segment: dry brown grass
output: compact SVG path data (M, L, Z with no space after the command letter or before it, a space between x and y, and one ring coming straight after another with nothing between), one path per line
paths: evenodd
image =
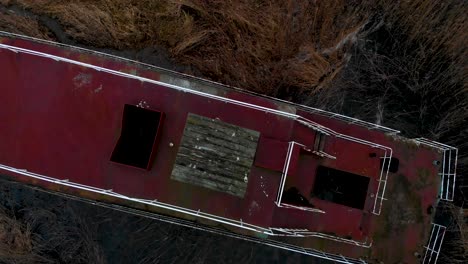
M21 34L38 37L39 38L49 40L53 40L48 29L41 25L37 20L19 15L14 13L10 13L6 11L0 10L0 30L14 33Z
M246 0L234 1L214 0L210 1L198 0L127 1L123 0L57 0L1 0L5 4L16 4L40 14L46 14L57 19L62 25L66 33L80 43L100 47L120 49L137 49L157 45L165 46L178 62L195 66L203 76L216 81L299 102L306 96L332 86L331 82L338 77L352 55L351 48L363 33L363 26L378 12L384 14L384 23L397 27L409 37L409 41L418 42L420 53L427 53L423 61L413 61L408 70L417 74L421 65L434 63L433 51L443 52L461 63L466 56L466 20L464 14L467 6L459 1L430 1L426 0L410 1L366 1L352 2L343 0L321 1L295 0ZM466 71L458 71L466 84Z
M181 21L183 32L177 35L161 34L161 39L169 45L173 55L183 62L194 65L207 77L232 85L242 87L265 94L293 99L325 87L330 79L338 73L347 60L346 53L353 36L366 21L367 15L359 9L348 9L345 1L319 1L315 4L309 1L212 1L208 4L204 1L177 1L172 10L168 10L164 16L170 23Z
M2 208L0 208L0 261L8 263L33 263L38 257L33 250L33 236L29 227L23 224L12 216Z
M179 0L143 1L129 0L0 0L5 5L14 4L41 14L45 14L57 19L62 25L66 33L80 43L100 47L123 49L138 49L155 45L164 45L179 62L196 66L205 77L228 84L275 96L299 100L303 96L330 86L330 82L335 79L346 65L351 55L350 48L362 34L363 26L380 11L385 23L405 33L411 41L418 42L420 53L427 53L423 61L411 62L416 66L435 62L434 51L442 52L458 62L465 61L467 39L465 11L467 6L461 1L430 1L426 0L408 1L347 1L343 0L321 1L295 0L251 0L229 1ZM460 77L466 82L466 66ZM418 69L409 69L417 74ZM39 35L32 31L30 35Z
M63 26L66 33L81 43L102 47L121 49L126 48L140 48L153 45L164 45L179 62L196 66L205 77L231 85L242 87L265 94L295 99L326 87L329 83L341 70L349 58L348 50L368 17L368 12L362 7L351 7L346 0L323 1L291 0L260 1L256 0L228 1L216 0L210 1L196 0L134 1L113 0L86 1L82 0L62 1L39 1L25 0L11 1L3 0L10 4L15 3L39 13L55 17Z
M106 262L100 246L96 241L96 234L95 227L90 225L70 207L61 208L61 211L30 207L31 208L23 208L21 212L4 208L0 205L0 263L13 263L17 264L42 263L74 263L78 264L91 263L101 264ZM18 219L15 214L21 215Z

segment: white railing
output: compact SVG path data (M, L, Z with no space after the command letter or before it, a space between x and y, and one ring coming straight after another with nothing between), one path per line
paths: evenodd
M282 175L279 188L277 195L276 204L279 207L295 209L320 213L326 213L320 209L308 207L302 206L298 206L285 203L282 203L282 198L286 181L289 170L292 154L294 151L294 147L297 145L304 147L304 145L298 143L293 141L292 141L288 143L288 148L285 161L283 168Z
M199 210L194 210L158 201L159 200L150 200L131 197L115 192L111 189L104 189L100 188L73 182L68 179L59 179L35 173L23 169L19 169L1 164L0 165L0 170L12 172L21 175L47 182L76 189L111 197L118 198L122 200L127 201L154 206L163 209L179 213L182 213L197 218L201 218L214 221L223 224L236 227L247 230L266 234L270 235L271 231L267 228L253 225L243 222L242 219L237 220L226 218L206 213Z
M378 188L375 195L375 199L372 213L376 215L380 215L382 209L383 201L387 199L384 197L385 193L389 170L390 166L390 162L393 154L393 150L389 147L365 140L339 133L333 130L305 118L301 117L298 121L303 124L324 134L333 136L356 143L365 145L382 150L384 154L383 158L384 160L384 165L388 159L387 167L383 165L380 171L379 178L377 179L378 183ZM333 158L337 158L332 156L331 156Z
M438 259L443 240L445 235L446 229L446 227L438 224L433 223L432 225L432 229L428 244L424 248L426 249L422 263L425 264L436 264Z
M294 145L298 143L294 142L289 142L288 144L288 148L285 161L283 168L282 175L280 183L279 190L277 195L276 204L279 206L281 203L283 193L286 181L287 175L289 171L289 168L292 154L294 149Z
M392 149L388 147L356 138L341 134L320 125L320 133L327 133L327 135L332 135L361 144L367 145L376 148L383 150L383 164L379 174L378 183L378 187L375 194L374 203L372 213L376 215L380 215L381 213L383 202L386 198L384 197L386 189L387 180L392 156ZM287 207L281 203L282 195L283 194L291 159L292 154L295 146L298 145L304 147L306 146L293 141L289 143L286 158L283 169L279 190L277 196L276 204L280 207ZM300 207L299 209L316 212L323 213L324 211L318 209L306 207ZM333 156L329 157L333 159L337 158ZM309 123L313 125L313 122Z
M235 87L228 86L205 79L200 78L170 70L149 64L114 55L105 53L99 51L87 49L82 47L78 47L46 40L31 37L4 31L0 31L0 34L9 37L17 37L40 43L45 43L51 45L62 47L75 49L82 52L86 52L110 57L110 58L122 60L162 71L166 72L172 75L180 76L183 78L190 78L221 87L234 89L251 94L271 99L280 102L297 106L311 113L317 114L339 120L350 124L354 124L371 129L380 131L389 134L398 134L400 131L383 126L340 114L331 112L325 110L303 105L300 105L276 98L271 97L249 91L245 91Z
M80 190L120 199L126 201L153 206L159 208L166 210L184 214L188 216L210 220L214 222L246 230L271 236L279 236L272 229L246 223L242 219L236 220L223 217L203 212L200 210L195 210L173 205L156 200L150 200L131 197L115 192L111 189L104 189L73 182L68 179L59 179L31 172L24 169L20 169L1 164L0 165L0 170L8 171L13 173L43 181ZM328 235L317 232L312 232L307 236L311 237L313 236L342 242L364 247L368 247L369 245L358 242ZM304 234L296 234L292 237L304 237Z
M300 247L290 244L274 240L253 237L230 232L224 229L199 224L195 222L169 216L167 216L131 208L119 206L114 204L105 204L93 201L90 201L80 198L81 201L91 203L95 205L104 207L153 219L165 222L208 232L233 238L265 245L277 248L318 258L333 261L334 263L355 264L366 264L367 262L361 259L353 259L340 255L332 254L313 249ZM71 197L75 199L77 197Z
M387 134L396 134L400 133L400 131L380 125L372 123L355 118L336 113L331 112L324 110L316 108L309 107L305 107L308 111L309 112L336 119L347 123L348 124L353 124L368 128L370 130L377 130Z
M375 196L375 200L373 208L373 213L377 215L380 215L382 209L383 201L387 200L384 196L386 188L387 181L389 169L391 164L392 156L392 149L390 149L390 151L385 150L384 155L385 156L381 157L383 160L379 178L377 181L378 181L378 187Z
M50 59L55 61L59 61L87 68L93 69L99 72L104 72L112 75L141 81L154 84L168 88L178 90L184 92L189 93L235 105L269 113L293 119L313 129L321 132L327 135L331 134L338 134L330 129L317 123L307 119L299 115L271 108L249 103L228 98L179 86L170 84L163 82L114 70L62 57L41 52L0 43L0 49L8 50L17 53L21 53ZM358 119L350 118L350 119L358 121L366 122ZM334 114L334 116L343 116L338 114ZM321 111L325 113L327 111Z
M458 156L458 149L454 147L424 138L417 138L413 140L419 144L422 144L441 150L443 153L441 164L437 164L440 166L439 174L441 178L441 184L439 196L442 200L453 201L455 193L456 181L456 171Z
M276 203L278 207L283 208L297 209L300 210L313 212L320 213L324 213L326 212L317 208L303 206L299 206L286 203Z
M196 222L170 216L162 215L151 212L125 207L115 204L109 204L93 201L80 197L71 196L65 193L57 193L57 194L87 202L95 205L104 207L146 217L166 222L209 232L217 234L262 244L285 250L340 263L351 264L366 264L367 262L361 259L357 260L340 255L332 254L309 248L305 248L282 242L269 239L262 239L255 237L238 234L219 228L200 224ZM147 200L129 197L116 193L111 190L107 190L84 185L71 182L67 179L61 180L38 174L29 172L27 170L14 168L0 164L0 169L30 177L43 181L74 188L104 195L146 204L171 210L180 211L180 209L185 210L189 210L181 207L165 207L163 203L160 203L155 200ZM273 236L281 236L275 228L263 229L265 234ZM347 239L338 240L334 237L324 234L317 233L318 237L334 240L347 243ZM205 218L211 215L191 210L192 214ZM245 223L238 226L251 230L249 227L256 227ZM304 237L303 235L297 234L292 234L293 237ZM351 244L361 246L353 241ZM363 246L367 247L370 245L366 244ZM219 222L213 218L213 221ZM186 211L181 212L187 213Z
M347 239L322 233L311 231L307 229L280 228L270 228L271 231L277 236L282 236L305 237L317 237L331 240L344 243L351 244L362 247L370 248L372 245L372 241L367 241L367 237L364 242L360 242L355 240Z
M345 122L349 124L354 124L371 129L380 131L389 134L398 134L400 131L380 125L372 123L366 121L351 117L304 105L300 105L276 98L271 97L249 91L246 91L239 88L229 86L209 80L170 70L153 65L110 54L84 48L46 40L31 37L4 31L0 31L0 35L10 37L21 38L40 43L62 47L75 49L82 52L85 52L94 54L107 56L111 58L125 61L151 68L168 73L172 75L182 76L182 78L190 78L214 85L220 86L220 87L233 89L273 100L284 103L297 106L309 112L325 116Z

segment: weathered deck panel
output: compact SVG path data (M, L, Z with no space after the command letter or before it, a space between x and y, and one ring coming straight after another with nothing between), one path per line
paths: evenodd
M187 119L181 144L176 159L171 178L180 181L235 195L243 198L247 188L248 178L255 154L260 133L255 131L230 124L217 120L189 113Z

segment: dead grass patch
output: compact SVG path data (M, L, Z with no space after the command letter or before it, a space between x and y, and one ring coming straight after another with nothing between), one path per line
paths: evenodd
M468 209L464 209L455 205L451 203L447 203L443 206L442 210L450 215L450 221L448 224L444 241L441 251L439 259L439 263L451 263L455 264L460 263L460 264L465 263L468 258L468 224L466 218L468 215Z
M464 66L463 70L456 70L466 85L466 48L467 37L465 12L467 8L463 1L363 1L356 2L340 0L324 1L290 0L249 0L231 1L215 0L211 1L197 0L128 1L124 0L54 0L1 0L4 5L15 4L39 14L45 14L55 18L62 24L66 33L79 42L90 46L123 49L138 49L155 45L164 45L179 62L196 66L203 76L228 84L241 87L266 94L299 101L306 96L331 86L331 81L338 78L352 55L350 49L363 34L363 27L369 23L369 18L379 17L389 28L396 27L408 37L408 41L418 43L419 47L410 47L419 50L424 60L411 62L410 67L434 62L437 58L434 53L443 53ZM415 81L421 79L417 69L411 69Z
M95 230L79 216L75 212L73 208L69 207L62 208L65 218L53 211L40 208L23 208L20 213L0 207L0 263L7 263L23 264L36 263L93 263L100 264L105 263L104 256L95 238ZM16 214L21 215L17 219Z
M91 1L78 0L68 1L46 1L18 0L13 2L36 12L54 17L63 25L65 32L79 42L97 47L103 47L120 49L129 48L136 49L158 44L164 45L179 62L192 65L199 69L204 76L227 84L247 88L254 91L270 95L295 99L327 87L331 79L339 73L349 58L348 50L368 18L368 13L364 5L352 5L343 0L323 1L291 0L255 1L251 0L231 1L216 0L208 2L201 0L129 1L118 0L114 1L107 0Z
M33 244L34 244L30 228L19 221L13 216L9 214L2 208L0 208L0 261L4 261L10 263L32 263L37 257L33 250Z
M211 1L209 5L204 1L177 1L176 12L172 11L166 16L171 21L184 20L184 33L174 36L169 34L160 36L171 46L170 50L183 62L194 65L205 75L212 79L236 86L243 87L265 94L292 99L315 92L325 86L330 77L335 76L346 62L349 45L353 38L348 38L344 41L345 37L357 33L367 19L367 14L360 9L349 9L345 1L322 1L315 3L308 1ZM201 32L210 37L198 37Z
M50 40L54 40L50 33L48 29L43 26L35 19L30 18L26 17L16 14L7 12L0 9L0 30L9 32L31 36L37 37L43 39Z

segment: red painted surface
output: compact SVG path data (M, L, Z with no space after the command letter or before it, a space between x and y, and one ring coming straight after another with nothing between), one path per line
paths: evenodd
M281 141L264 137L260 137L256 153L254 165L260 167L279 172L283 171L285 161L288 148L288 142L284 141Z
M64 179L121 193L129 196L159 201L232 219L264 227L303 228L358 241L372 241L374 233L379 232L379 217L371 214L378 183L380 165L379 158L370 158L369 153L383 154L377 149L330 136L326 141L325 152L336 156L336 160L319 157L298 147L294 150L286 186L297 186L305 196L312 191L317 166L322 165L335 168L371 178L364 211L313 198L309 200L326 214L277 207L275 203L289 141L294 141L312 148L316 132L287 118L218 101L137 80L111 75L91 69L22 53L16 53L2 49L0 53L0 83L1 87L0 106L0 163L6 165L57 178ZM258 131L261 135L253 167L249 176L247 191L244 199L223 193L169 179L182 136L187 113L194 113ZM152 108L164 112L165 117L151 169L146 171L110 162L109 158L120 135L122 112L125 104L136 105L143 100ZM420 168L428 169L429 175L436 175L437 169L430 165L433 160L439 158L439 154L429 149L412 149L380 132L310 113L304 110L297 110L298 114L339 132L372 141L393 148L395 157L400 159L399 173L409 181L417 181ZM159 73L121 61L30 41L0 38L0 43L31 49L88 63L111 69L134 73L157 80ZM276 109L280 109L277 103L271 100L232 90L225 92L226 97ZM413 191L422 200L422 210L435 203L437 193L437 181ZM349 250L350 245L330 244L325 250L349 253L353 257L361 257L362 250ZM406 248L419 248L423 238L416 237L415 231L407 231ZM393 195L387 192L384 204L392 203ZM392 179L395 175L389 174L389 191L392 187ZM311 243L301 241L293 242L307 247ZM421 226L427 225L431 217L425 217ZM390 238L382 242L390 245L394 241ZM410 252L405 259L412 263Z

